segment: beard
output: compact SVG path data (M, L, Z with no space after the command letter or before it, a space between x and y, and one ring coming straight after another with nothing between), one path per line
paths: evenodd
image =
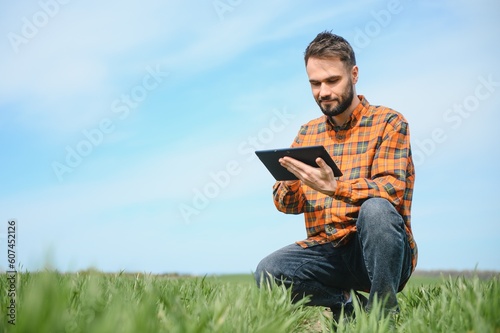
M354 96L353 88L352 84L352 80L350 78L348 85L348 87L344 93L340 97L336 99L339 103L335 106L328 105L323 107L321 103L323 101L328 101L333 100L328 98L318 99L317 103L321 110L326 116L331 117L339 115L346 111L352 103Z

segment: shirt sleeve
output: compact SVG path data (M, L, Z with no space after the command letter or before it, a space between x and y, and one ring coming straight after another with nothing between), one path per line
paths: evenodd
M381 142L374 156L370 178L362 178L346 180L338 180L336 190L332 198L352 204L357 204L369 198L376 197L384 198L388 200L396 207L402 203L405 193L407 172L411 154L408 124L404 120L400 120L394 125L388 124L385 132L381 138Z
M305 199L300 180L287 185L285 182L277 181L273 187L273 195L274 203L277 209L283 213L292 214L299 214L304 212L305 203Z
M283 213L292 214L300 214L304 212L306 200L300 181L297 181L293 183L288 182L287 186L285 182L277 181L273 187L273 197L276 208ZM307 130L305 126L301 126L301 127L291 146L292 147L297 147L302 145L303 139Z

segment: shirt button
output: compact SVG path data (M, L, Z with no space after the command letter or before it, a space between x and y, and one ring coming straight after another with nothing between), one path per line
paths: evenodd
M345 139L345 135L341 134L337 134L336 137L337 139L342 141L343 140Z

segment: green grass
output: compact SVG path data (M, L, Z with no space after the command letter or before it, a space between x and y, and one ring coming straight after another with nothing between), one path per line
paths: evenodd
M0 332L27 332L32 333L85 332L94 333L125 332L136 333L159 332L267 332L272 333L287 332L329 332L332 325L330 315L319 307L305 307L300 304L290 304L288 291L278 287L257 289L251 275L235 275L191 278L187 277L170 277L149 275L105 274L90 272L75 274L62 274L55 272L17 274L16 326L9 324L5 311L8 305L6 274L0 275L0 303L1 307ZM498 277L483 279L477 277L431 278L414 276L404 291L398 295L401 309L399 316L382 317L376 307L369 315L360 310L354 322L343 324L338 328L338 332L489 332L500 333L500 286Z

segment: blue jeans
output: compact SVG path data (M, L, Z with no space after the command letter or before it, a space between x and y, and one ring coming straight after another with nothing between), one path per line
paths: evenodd
M357 290L371 291L367 307L370 308L375 296L386 300L385 307L389 309L396 308L398 304L396 294L411 275L411 255L403 219L389 201L379 198L372 198L367 200L362 204L356 224L357 232L346 245L336 248L330 243L304 248L296 244L289 245L269 255L259 263L255 272L255 277L259 287L263 279L272 279L279 284L284 284L292 289L293 300L297 301L306 295L311 296L308 305L326 306L334 309L339 308L345 301L344 291Z

